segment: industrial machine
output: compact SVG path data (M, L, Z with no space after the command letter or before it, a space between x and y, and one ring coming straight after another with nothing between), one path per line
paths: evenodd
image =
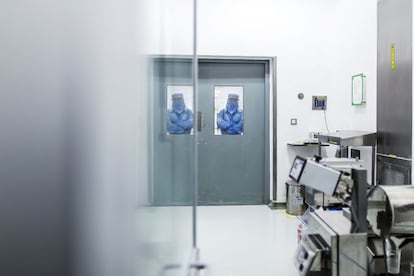
M319 143L324 143L339 146L339 152L338 157L345 158L349 158L349 147L371 147L371 173L370 182L372 186L374 184L375 174L375 156L377 140L377 134L374 132L365 131L349 130L340 130L335 132L327 133L322 133L318 134Z
M304 188L305 191L304 200L307 205L315 209L320 207L327 208L338 207L342 207L343 203L336 196L332 196L317 190L309 187ZM325 165L336 170L350 174L353 168L364 168L364 161L356 158L342 158L335 157L331 158L322 158L319 160L319 164Z
M413 252L412 243L414 236L414 186L374 186L368 190L366 170L359 168L353 168L349 174L332 168L313 159L305 159L298 156L294 161L289 174L296 182L334 197L341 201L346 207L339 211L315 210L309 213L307 232L299 243L294 260L295 266L301 275L335 275L339 276L378 275L396 274L401 275L413 275L412 268Z
M339 147L335 158L324 158L320 159L319 163L344 172L351 173L351 168L372 168L367 174L368 179L367 180L368 183L374 183L375 169L375 148L377 137L376 132L349 130L342 130L329 133L317 133L318 141L320 145L334 145ZM322 207L327 208L342 206L342 202L334 196L331 196L316 190L309 187L305 187L305 196L304 196L306 204L314 208ZM364 162L360 157L359 150L355 150L354 147L369 147L371 154L371 164ZM355 156L352 155L353 151L357 151L359 155ZM349 156L349 150L351 147L351 156ZM321 150L319 154L321 157Z
M371 226L371 234L369 237L369 250L371 269L375 271L388 271L388 273L403 275L413 275L413 258L414 224L414 186L409 185L391 186L379 186L374 188L369 195L368 200L367 218ZM376 254L381 256L384 258L376 258ZM385 262L380 263L385 258Z

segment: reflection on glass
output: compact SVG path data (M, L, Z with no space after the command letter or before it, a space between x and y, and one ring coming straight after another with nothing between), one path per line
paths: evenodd
M168 108L167 123L167 134L193 134L193 113L192 109L193 103L192 86L167 86L167 104Z
M189 263L194 260L191 254L195 245L193 218L195 215L193 207L194 198L195 144L194 118L195 108L195 97L193 97L193 58L187 58L182 56L194 57L194 0L168 1L146 0L137 2L140 7L138 20L140 31L139 44L142 44L143 59L146 63L139 72L144 83L137 91L145 91L148 100L138 102L148 111L145 115L140 105L137 109L143 115L139 125L144 147L147 152L148 159L145 167L140 165L141 187L139 193L143 198L137 216L138 255L136 261L137 275L154 276L186 275ZM180 24L176 24L178 17Z
M195 135L191 135L194 131L194 103L193 78L191 72L193 64L191 59L187 59L161 56L148 59L152 64L147 67L152 69L148 76L151 99L150 138L151 147L150 152L149 205L142 208L140 215L145 224L140 226L140 245L142 249L142 254L139 265L143 271L142 275L151 276L183 275L182 271L191 260L191 254L193 246L193 214L194 180L194 159Z
M215 130L215 135L243 135L244 128L243 107L243 86L215 86L215 120L217 127Z

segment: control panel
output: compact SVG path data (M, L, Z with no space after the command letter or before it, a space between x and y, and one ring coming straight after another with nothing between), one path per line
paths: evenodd
M305 235L301 241L296 251L294 263L296 268L301 276L309 275L310 271L314 272L321 271L325 268L324 264L326 260L326 256L328 256L329 248L319 234L314 234L310 235Z
M327 108L327 96L312 96L312 110L326 110Z

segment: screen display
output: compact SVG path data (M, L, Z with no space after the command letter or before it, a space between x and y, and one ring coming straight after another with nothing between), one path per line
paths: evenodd
M299 182L299 179L303 170L306 160L298 156L297 156L294 161L293 163L289 174L290 178L291 178L297 182Z
M316 108L320 108L324 109L325 107L325 101L324 99L320 99L316 98L315 101L315 106Z

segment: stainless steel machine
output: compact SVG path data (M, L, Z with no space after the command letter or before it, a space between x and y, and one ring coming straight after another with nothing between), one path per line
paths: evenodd
M325 143L339 146L340 150L340 153L338 157L342 157L348 158L348 147L371 147L371 177L370 182L373 186L375 182L375 150L377 143L377 134L374 132L365 131L349 130L341 130L335 132L318 134L319 143Z
M299 244L295 254L294 263L300 274L301 275L367 275L367 233L351 233L351 222L342 213L342 211L319 211L311 212L309 217L307 233Z
M349 147L369 147L371 152L371 163L370 178L366 180L371 183L374 183L375 169L375 149L377 137L375 132L348 130L339 131L328 133L319 133L318 138L319 144L329 144L338 146L340 154L334 158L322 158L319 162L337 170L350 173L352 168L360 168L369 167L369 163L366 163L358 157L354 158L348 156L349 151ZM342 206L342 202L334 196L330 196L309 187L305 187L305 202L310 206L314 208L322 207L326 208Z
M339 171L320 163L316 160L297 157L294 162L290 171L289 176L297 182L308 187L324 193L330 196L335 196L344 204L349 206L348 212L338 211L316 211L309 214L307 232L299 244L295 256L295 266L301 275L362 275L367 275L367 229L366 219L360 219L366 217L366 169L353 168L351 174ZM365 193L358 193L363 189Z
M350 174L336 170L314 160L297 157L293 164L289 175L298 183L335 197L347 207L340 211L332 211L316 210L309 213L307 232L299 243L294 260L295 266L301 275L336 275L340 276L351 275L412 275L414 230L414 186L375 186L367 191L366 169L353 168Z
M336 207L341 207L342 203L337 197L329 195L309 187L305 187L305 193L304 200L307 205L315 209L319 207L327 208ZM320 159L319 163L327 166L336 170L342 171L350 174L353 168L364 168L364 162L361 160L353 158L339 158L336 157L332 158L324 158Z
M368 200L367 218L371 226L371 234L369 238L370 242L368 248L371 265L371 270L379 272L386 271L393 274L404 275L413 275L412 266L413 257L414 225L414 186L403 185L397 186L379 186L374 188L369 195Z

